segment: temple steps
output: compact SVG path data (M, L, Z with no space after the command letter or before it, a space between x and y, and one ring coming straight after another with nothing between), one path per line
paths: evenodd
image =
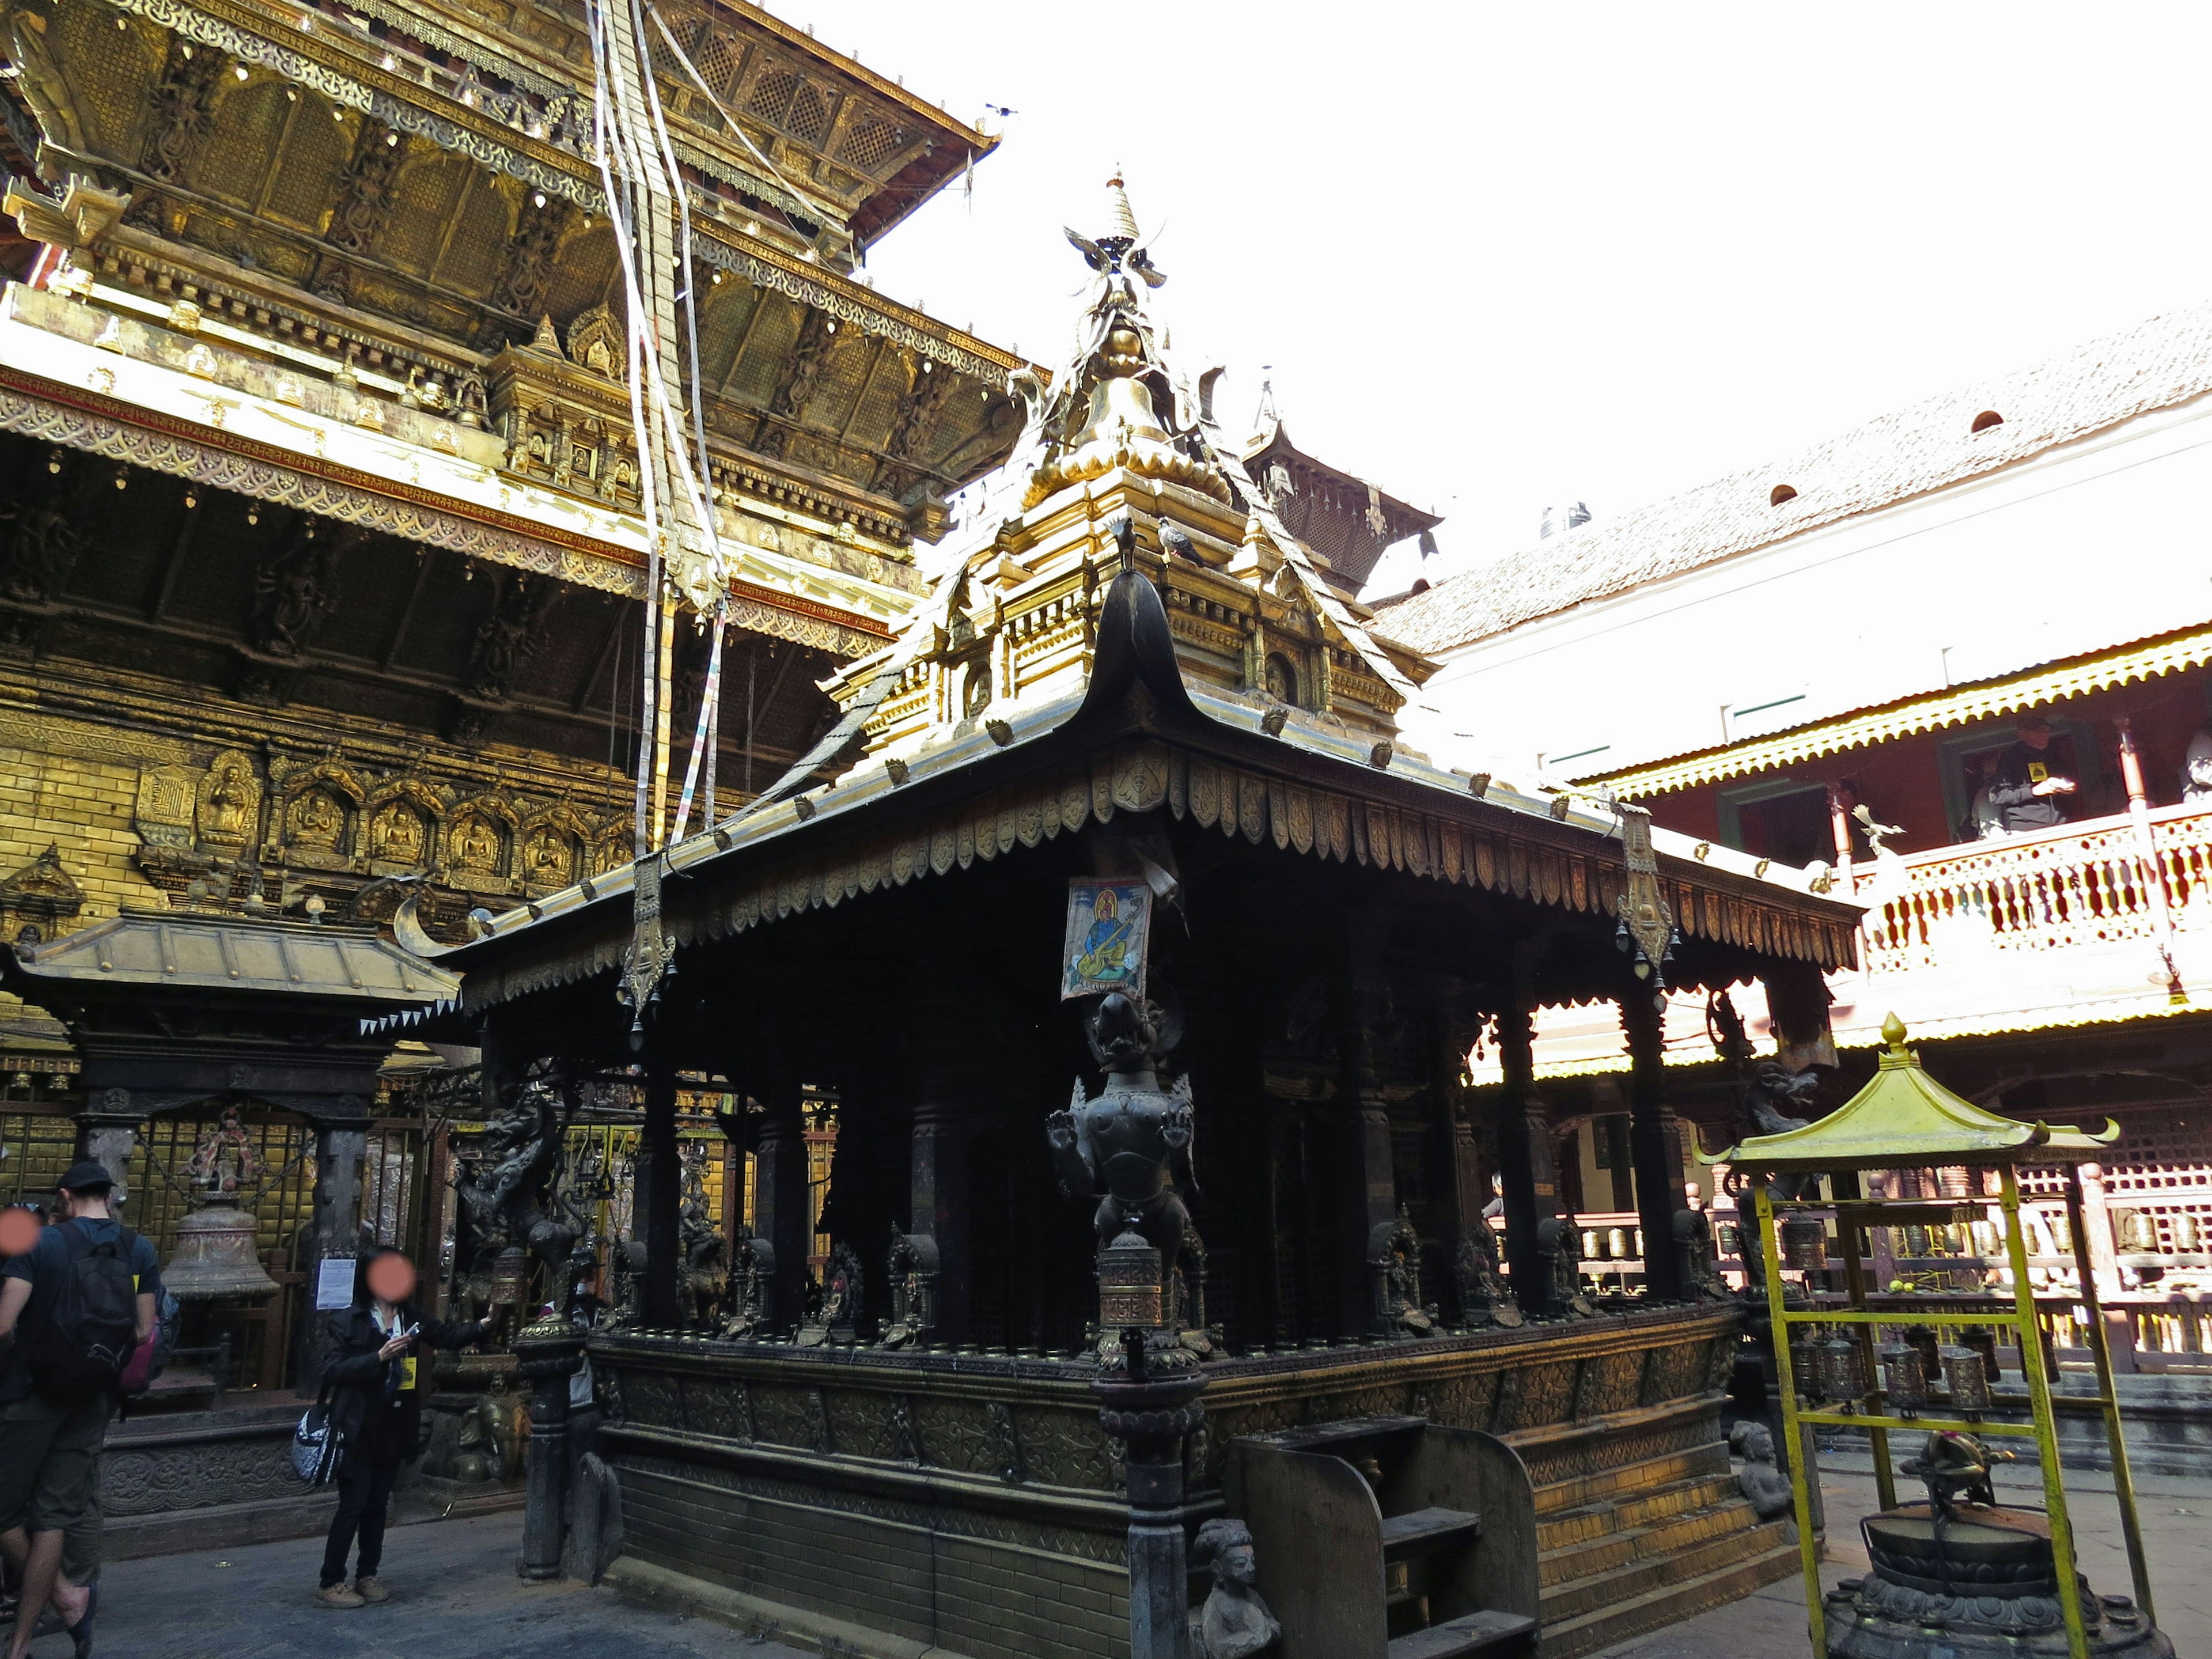
M1540 1555L1540 1582L1547 1592L1583 1582L1630 1565L1701 1547L1712 1540L1741 1535L1751 1527L1740 1498L1694 1509L1620 1530Z
M1544 1556L1653 1524L1690 1511L1705 1510L1741 1497L1734 1476L1723 1473L1679 1480L1616 1498L1546 1516L1538 1522L1538 1548Z
M1723 1445L1716 1442L1544 1486L1536 1492L1543 1659L1573 1659L1748 1593L1796 1570L1798 1558L1780 1522L1761 1524L1741 1494Z
M1763 1585L1788 1577L1800 1569L1798 1547L1784 1539L1783 1523L1775 1522L1737 1536L1736 1559L1687 1578L1677 1578L1670 1570L1659 1587L1553 1624L1546 1621L1540 1650L1542 1659L1572 1659L1679 1621L1706 1609L1746 1595Z
M1714 1512L1697 1518L1707 1524L1687 1528L1663 1544L1642 1539L1626 1540L1632 1546L1620 1558L1606 1562L1593 1561L1585 1573L1544 1587L1540 1601L1546 1629L1554 1628L1571 1620L1627 1602L1650 1591L1733 1565L1766 1547L1755 1540L1759 1528L1746 1514Z
M1717 1442L1537 1486L1534 1508L1540 1521L1568 1510L1583 1508L1603 1502L1623 1492L1640 1492L1698 1476L1728 1474L1731 1468L1725 1446Z

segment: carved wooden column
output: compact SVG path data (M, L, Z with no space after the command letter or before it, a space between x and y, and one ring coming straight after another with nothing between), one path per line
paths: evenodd
M667 1055L656 1048L647 1065L645 1119L635 1158L632 1235L645 1244L644 1280L637 1288L637 1323L647 1328L666 1328L677 1323L681 1250L679 1218L681 1181L676 1130L676 1075Z
M1495 1126L1506 1224L1506 1259L1511 1271L1511 1287L1523 1311L1535 1315L1553 1310L1543 1258L1538 1248L1537 1230L1540 1221L1556 1214L1558 1203L1554 1148L1547 1112L1533 1080L1533 1013L1524 995L1516 994L1497 1015L1497 1031L1504 1080Z
M798 1082L779 1079L768 1090L756 1151L754 1233L773 1253L773 1273L768 1321L769 1329L779 1332L796 1326L802 1315L801 1303L809 1244L806 1206L807 1169Z
M1388 1003L1379 962L1380 931L1370 918L1355 918L1349 943L1349 961L1340 1037L1341 1096L1351 1103L1352 1115L1346 1128L1343 1209L1352 1244L1342 1264L1340 1329L1345 1336L1367 1335L1376 1322L1375 1257L1395 1221L1397 1203L1391 1123L1378 1068L1376 1026Z
M1446 1218L1447 1268L1458 1261L1463 1243L1487 1226L1482 1213L1490 1198L1462 1077L1473 1040L1473 1022L1449 1012L1438 1019L1432 1060L1437 1097L1449 1148L1452 1197ZM1470 1311L1462 1305L1455 1310L1464 1322Z
M1663 1019L1649 982L1639 982L1623 994L1619 1006L1631 1057L1630 1148L1638 1218L1644 1237L1645 1294L1657 1300L1679 1300L1683 1294L1679 1262L1674 1245L1674 1218L1684 1206L1680 1130L1668 1102L1662 1057Z

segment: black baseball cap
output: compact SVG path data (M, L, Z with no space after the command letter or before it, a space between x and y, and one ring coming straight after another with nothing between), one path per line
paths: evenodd
M72 1193L109 1190L115 1185L113 1176L105 1165L95 1160L82 1160L70 1166L57 1183L57 1190Z

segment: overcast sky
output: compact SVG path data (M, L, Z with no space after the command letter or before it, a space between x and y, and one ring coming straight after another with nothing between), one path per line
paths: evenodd
M1438 537L1453 566L1531 540L1547 504L1575 495L1602 517L1780 453L1892 408L2212 296L2203 66L2212 56L2212 9L2202 5L1870 4L1263 4L1221 0L1105 8L1013 0L776 0L772 9L972 121L991 103L1012 107L1000 150L880 244L868 266L880 289L1047 362L1065 350L1081 270L1058 229L1100 230L1103 179L1118 162L1169 283L1155 303L1179 354L1229 364L1228 407L1243 416L1267 363L1300 446L1449 517Z

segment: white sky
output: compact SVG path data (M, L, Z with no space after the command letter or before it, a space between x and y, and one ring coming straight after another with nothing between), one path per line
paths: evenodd
M1891 4L1248 3L1236 0L1109 7L1002 0L779 0L771 9L973 121L988 102L1018 111L964 203L957 185L884 240L868 266L880 289L1048 362L1062 355L1082 272L1059 227L1098 230L1104 178L1118 161L1169 283L1154 301L1178 352L1230 365L1224 405L1242 421L1266 362L1300 446L1449 517L1438 538L1452 566L1532 540L1543 507L1571 495L1603 517L1763 459L1981 374L2001 372L2212 294L2203 65L2212 59L2212 9L2202 5Z

